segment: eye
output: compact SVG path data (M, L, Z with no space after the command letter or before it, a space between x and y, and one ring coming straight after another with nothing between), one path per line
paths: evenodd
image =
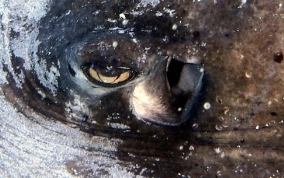
M111 66L113 67L109 67L106 65L96 64L92 63L94 64L87 64L82 66L82 69L85 75L88 79L88 80L97 85L105 87L115 87L123 85L127 83L132 80L135 76L136 73L134 71L127 67L117 67Z
M126 71L122 73L115 76L108 76L98 73L95 69L91 68L89 69L89 73L91 77L99 82L101 82L107 84L118 84L118 83L127 81L130 77L130 72L128 71Z

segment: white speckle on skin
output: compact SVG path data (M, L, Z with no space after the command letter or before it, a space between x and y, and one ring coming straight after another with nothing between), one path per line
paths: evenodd
M255 129L258 130L260 127L257 125Z
M119 35L120 34L124 34L125 32L125 30L118 30Z
M126 19L126 18L125 14L121 13L120 15L119 13L119 17L124 20Z
M129 20L127 19L126 19L122 21L122 23L124 26L128 24Z
M46 98L46 96L42 91L38 90L38 94L40 94L42 98L42 99Z
M206 47L207 42L206 44L206 42L202 42L200 46Z
M172 17L176 14L175 13L174 14L175 10L171 10L171 9L164 8L164 11L170 15L170 17Z
M203 106L205 110L209 110L211 108L211 104L209 102L205 102Z
M219 131L223 130L222 124L220 127L220 125L216 125L215 128L218 132Z
M94 120L92 120L91 122L92 124L96 124L98 123Z
M108 18L107 21L111 23L116 23L118 21L113 19Z
M190 151L194 151L194 146L191 145L189 148Z
M141 0L139 4L138 3L137 8L142 7L147 7L149 5L153 7L154 7L160 3L160 0Z
M118 46L118 42L117 41L113 41L113 45L112 43L113 48L116 48Z
M117 129L126 130L130 130L130 127L129 126L118 123L109 123L108 126L109 124L112 128Z
M184 147L181 145L179 148L179 150L183 150Z
M197 129L199 127L198 123L194 123L192 126L193 129Z
M237 8L242 8L243 5L246 4L247 0L242 0L240 6Z
M246 78L251 78L252 76L251 72L246 71L245 74Z
M119 18L122 19L122 25L124 25L124 26L128 24L129 20L125 18L127 17L124 15L126 14L122 13L120 15L119 13Z
M173 23L172 30L177 30L177 26L178 25L174 24Z
M222 172L221 171L217 171L217 176L220 177L222 176Z
M71 10L70 10L64 15L69 15L71 12Z
M225 157L225 153L223 151L222 154L221 153L220 157L223 158Z
M218 147L219 148L215 148L215 152L216 154L220 154L221 153L221 149Z
M164 14L162 13L158 11L157 11L155 15L158 17L162 16Z
M230 116L231 115L229 111L230 111L228 107L224 107L224 114Z

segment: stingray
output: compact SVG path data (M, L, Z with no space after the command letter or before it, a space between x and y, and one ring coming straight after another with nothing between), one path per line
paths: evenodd
M135 14L133 7L137 7L137 11L145 9L139 5L140 2L129 2L125 3L118 1L114 3L97 1L93 1L86 3L58 1L52 3L50 12L40 21L39 35L36 37L39 42L37 52L32 54L34 65L34 69L30 75L29 79L33 88L38 88L43 93L49 93L45 100L49 99L52 103L56 103L56 107L62 107L63 117L75 122L85 120L87 124L93 122L104 124L104 119L113 112L129 115L133 114L139 119L165 125L179 125L190 118L202 87L204 70L201 65L197 64L198 52L184 52L185 48L191 48L198 45L197 40L190 28L175 24L171 18L171 14L157 15L153 13L148 13L143 15ZM173 51L172 46L184 45ZM46 64L47 68L43 70L39 64ZM163 6L158 6L153 12L159 11ZM52 73L55 69L59 74ZM48 80L55 77L56 81ZM34 77L34 82L30 80Z
M282 2L234 1L155 1L137 0L126 2L118 0L112 1L86 1L64 0L41 1L37 2L30 0L20 5L20 2L0 1L1 13L1 47L2 52L1 77L2 100L1 105L1 162L0 167L3 176L72 176L86 177L117 176L130 177L139 176L152 177L241 176L282 176L283 166L283 111L282 71L283 49L283 11Z

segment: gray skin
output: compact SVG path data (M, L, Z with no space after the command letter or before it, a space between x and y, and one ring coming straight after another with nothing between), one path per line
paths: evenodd
M283 1L235 1L231 0L173 1L133 1L125 3L117 1L93 1L94 4L82 1L73 4L69 1L39 1L20 2L0 1L0 7L5 10L1 12L1 77L2 89L0 107L0 173L2 177L131 177L139 176L150 177L283 177L283 144L283 107L284 85L283 78L284 14ZM196 114L191 121L175 127L168 127L142 122L135 116L131 102L131 96L136 87L143 83L150 86L151 80L165 81L169 76L159 77L164 72L171 73L165 61L169 59L166 55L186 64L192 60L201 59L206 71L206 89ZM126 56L140 56L146 53L148 61L140 62L126 57L122 58L123 65L135 69L139 75L124 86L91 91L83 85L78 72L81 68L79 62L89 58L90 47L98 44L97 39L110 42L112 47L113 40L118 41L118 45L111 54ZM172 82L172 94L182 89L193 91L191 87L175 78L177 82ZM189 63L181 69L180 77L189 81L188 73L195 74ZM128 29L134 26L138 29L133 37L128 33L120 34L116 27ZM168 93L167 86L162 82L148 89L153 93L160 87ZM104 9L99 13L95 12L91 18L82 18L92 14L94 8ZM122 12L129 21L123 26ZM210 103L210 109L202 106L206 103ZM137 45L132 43L134 36L137 40ZM159 14L163 14L162 18L158 18ZM75 61L68 67L70 61ZM195 81L199 82L200 76ZM150 51L144 51L150 47Z

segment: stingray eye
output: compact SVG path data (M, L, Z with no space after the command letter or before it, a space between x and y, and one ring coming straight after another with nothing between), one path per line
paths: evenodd
M126 71L114 76L107 76L100 73L94 69L92 68L89 69L89 74L91 77L99 82L101 82L107 84L118 84L118 83L127 81L130 77L131 76L129 71Z
M98 86L107 87L115 87L124 85L129 82L136 76L137 72L134 72L137 70L134 70L128 67L125 67L125 65L115 65L109 65L102 63L97 63L93 62L91 63L84 64L80 67L83 71L83 72L89 81Z

